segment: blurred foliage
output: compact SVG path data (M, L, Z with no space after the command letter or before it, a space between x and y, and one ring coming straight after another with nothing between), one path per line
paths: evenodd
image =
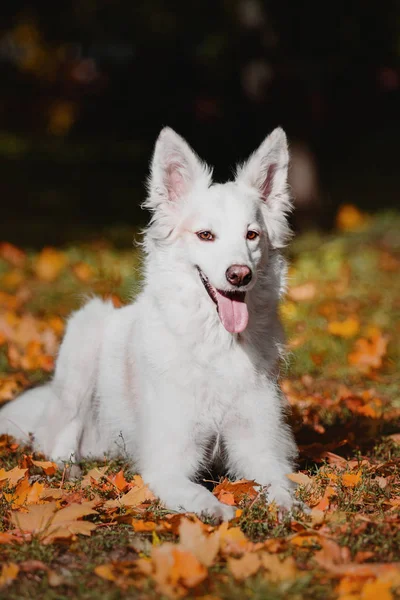
M364 3L357 0L332 4L327 18L326 7L315 0L302 5L286 0L275 4L262 0L230 0L163 3L159 0L137 2L94 0L64 2L51 11L43 0L36 2L19 0L3 7L0 29L0 75L3 83L0 104L0 195L6 198L0 237L11 229L14 242L40 244L40 237L53 244L49 224L57 223L61 241L71 238L69 222L76 228L84 221L91 227L113 221L137 223L142 219L137 208L152 146L159 129L167 123L188 138L199 154L216 167L216 179L229 178L233 164L247 156L274 126L283 124L294 147L299 141L308 152L309 169L315 168L321 189L306 192L320 201L319 209L311 201L306 223L329 224L336 207L342 202L355 202L370 208L398 203L396 155L399 123L397 117L400 94L400 5L394 0ZM32 231L18 230L17 204L32 222Z

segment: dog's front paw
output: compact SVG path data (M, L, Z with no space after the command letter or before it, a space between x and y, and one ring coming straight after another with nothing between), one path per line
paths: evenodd
M205 502L203 504L197 512L202 515L205 515L219 522L222 521L228 521L234 518L236 512L236 508L219 502L216 498L212 497Z
M287 511L295 507L296 503L296 500L291 489L288 486L278 482L272 482L266 489L267 497L269 502L274 502L279 508Z

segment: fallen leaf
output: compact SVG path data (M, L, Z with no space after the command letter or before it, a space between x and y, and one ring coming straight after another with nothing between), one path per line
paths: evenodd
M256 554L248 553L239 558L235 558L229 557L227 560L227 564L228 568L236 580L242 581L255 574L259 569L261 565L261 561L260 557Z
M95 482L99 482L105 475L109 467L107 465L102 467L95 467L88 471L88 472L82 479L81 483L81 487L84 488L90 486Z
M255 488L256 484L255 480L247 480L243 479L232 482L226 478L214 488L213 493L220 501L231 506L237 504L246 496L253 500L257 496L257 492Z
M32 460L32 464L42 469L46 474L47 475L53 475L58 469L58 467L56 463L49 461L44 461Z
M383 359L387 352L387 347L389 339L388 336L383 335L378 329L373 329L367 338L361 338L356 340L353 351L348 356L348 360L349 364L354 366L362 372L367 374L374 370L379 369L382 365Z
M125 478L124 475L123 470L120 470L116 475L112 476L109 477L110 481L117 487L119 491L123 491L128 487L129 483Z
M55 281L68 262L66 255L54 248L49 247L43 249L38 256L35 263L34 268L37 277L43 281L50 282Z
M44 545L61 538L67 539L73 537L77 534L90 535L91 531L98 526L94 523L80 520L82 517L93 514L97 514L97 511L93 510L93 502L88 502L80 504L74 504L58 510L55 502L51 502L46 504L30 506L27 513L23 513L14 511L11 514L11 520L15 527L26 533L30 533L39 537Z
M125 494L118 498L114 500L110 500L106 502L104 506L107 508L114 508L123 506L130 507L134 507L139 505L145 502L155 500L155 496L143 482L142 478L136 478L136 481L138 481L139 485L136 485Z
M328 330L331 334L339 337L348 338L354 337L358 333L360 326L359 320L354 317L349 317L342 321L332 321L328 323Z
M377 581L366 582L363 586L360 597L361 597L361 600L393 600L394 597L391 591L392 584L389 580L389 582L381 581L377 580Z
M309 282L293 287L289 287L288 295L290 299L299 302L312 300L315 297L317 289L315 283Z
M24 266L26 261L26 253L22 250L10 243L6 242L0 242L0 257L15 267L19 267L20 268Z
M0 377L0 404L13 399L23 388L21 381L21 378L17 375L14 374L3 377Z
M287 581L296 578L297 572L295 560L291 557L287 557L281 560L276 554L261 553L261 563L264 569L267 571L268 579L273 582Z
M12 563L3 563L0 574L0 588L6 587L12 583L16 578L19 572L19 567L17 564L10 562Z
M14 468L6 472L4 469L0 468L0 481L6 481L12 487L16 485L20 479L22 479L27 473L29 469L22 469L18 467L14 467Z
M202 523L198 520L193 522L186 518L181 521L179 528L180 544L181 548L190 552L199 560L202 565L209 567L214 561L218 553L220 544L220 533L217 531L210 534L205 533Z
M135 519L133 519L132 522L133 529L137 532L144 532L155 531L155 530L157 526L155 522L153 521L147 521Z
M345 204L340 207L336 217L336 227L341 231L356 231L363 228L367 221L367 215L354 206L350 204Z
M301 472L296 472L298 473L291 473L286 475L288 479L289 479L293 482L300 485L313 485L313 479L307 475Z
M64 584L65 580L63 576L55 571L51 569L48 569L47 573L47 577L48 583L50 587L57 587Z
M92 267L88 264L84 262L78 262L72 266L72 270L75 275L79 281L84 282L84 283L89 282L93 279L94 275L94 271Z
M31 485L26 477L19 483L13 492L9 493L4 493L5 499L10 503L12 508L15 508L23 506L27 504L34 504L39 502L42 496L44 484L37 481Z
M347 473L342 475L342 482L345 487L356 487L361 481L362 472L358 471L357 473Z

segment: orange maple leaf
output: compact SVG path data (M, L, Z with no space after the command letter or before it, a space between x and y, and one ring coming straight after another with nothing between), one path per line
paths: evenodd
M353 351L348 356L349 364L353 365L361 371L367 374L374 370L379 369L382 365L383 358L386 354L389 337L376 328L371 328L368 337L356 340Z

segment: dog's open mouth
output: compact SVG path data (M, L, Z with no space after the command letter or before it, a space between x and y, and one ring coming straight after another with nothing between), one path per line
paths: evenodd
M199 267L197 267L200 278L207 292L217 307L218 314L223 325L228 332L233 333L241 333L246 327L248 323L248 309L245 300L246 292L237 292L218 290L213 286Z

